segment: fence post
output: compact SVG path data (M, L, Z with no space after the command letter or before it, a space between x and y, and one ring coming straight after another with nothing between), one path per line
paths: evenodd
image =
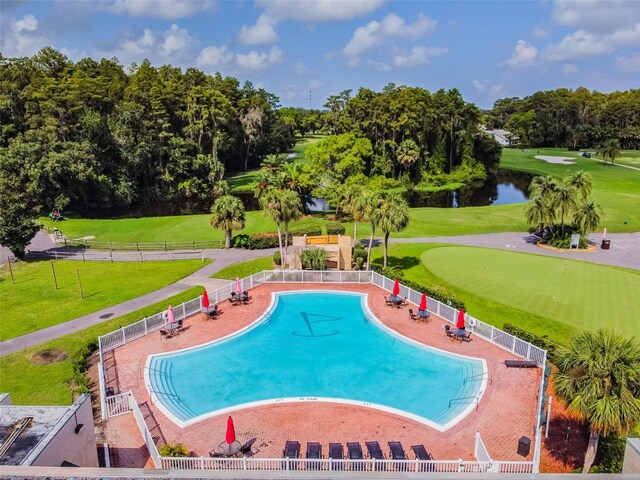
M109 252L110 258L110 262L113 263L113 255L111 251Z
M112 242L109 242L109 246L111 252L112 250Z
M140 260L142 264L143 262L143 255L141 251L139 251L140 256Z
M247 470L247 458L245 455L243 458L243 470Z
M140 251L139 246L139 242L136 242L136 247L138 251Z
M167 243L165 240L164 245L164 250L167 251Z
M82 257L82 261L85 262L85 258L84 251L81 252Z
M195 250L195 241L193 241L192 246L192 250Z
M527 360L530 360L530 358L531 344L529 341L528 345L527 352L526 356Z
M200 469L204 469L204 457L200 457Z
M126 344L126 338L124 330L124 327L121 327L122 337L123 344Z
M145 337L148 333L147 317L144 318L145 335Z

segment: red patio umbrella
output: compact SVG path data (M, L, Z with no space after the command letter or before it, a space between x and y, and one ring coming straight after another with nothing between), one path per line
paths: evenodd
M208 308L210 304L209 301L208 295L206 289L203 291L202 298L202 307L204 308Z
M398 279L396 279L394 285L392 294L395 296L399 296L400 292L400 287Z
M464 329L465 327L465 313L464 309L462 309L459 311L457 323L456 325L458 329Z
M425 293L423 293L422 296L419 308L420 311L426 311L427 309L427 298Z
M235 430L233 421L231 416L229 416L227 421L226 438L225 436L226 443L230 444L229 445L233 444L236 440Z

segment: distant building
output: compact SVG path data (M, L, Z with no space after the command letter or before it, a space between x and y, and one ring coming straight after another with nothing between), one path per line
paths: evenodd
M297 270L302 269L301 255L304 250L312 247L321 248L328 252L327 264L328 267L340 270L352 270L352 256L351 237L347 235L332 235L310 236L305 235L303 236L294 236L292 242L292 246L289 250L288 261L289 268Z
M65 466L98 467L98 461L91 400L89 394L83 394L71 407L57 406L23 406L13 405L9 394L0 394L0 465L21 466L41 466L56 467Z
M499 143L504 146L517 145L519 138L507 130L499 129L493 130L486 130L487 133L493 136L494 139Z

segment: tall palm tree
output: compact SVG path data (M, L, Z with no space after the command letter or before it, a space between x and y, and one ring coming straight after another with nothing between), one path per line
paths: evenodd
M590 232L594 231L598 228L601 218L602 209L595 201L591 200L585 202L577 208L574 214L573 221L574 224L578 229L581 234L586 235Z
M570 188L574 188L583 201L587 199L591 192L593 184L592 178L590 174L581 170L569 176L564 179L564 184Z
M546 200L552 192L553 193L558 187L558 182L554 177L550 176L536 176L532 181L529 188L531 195L537 195Z
M538 229L544 227L550 217L548 206L540 196L533 196L525 205L525 219L528 225L537 230Z
M357 226L358 222L362 221L364 217L364 206L362 201L363 195L362 196L363 188L361 184L350 184L345 186L344 190L342 191L343 203L343 210L351 214L354 222L354 232L352 242L352 246L354 246L357 239Z
M398 194L392 194L383 198L380 208L379 219L378 223L384 234L384 256L383 267L387 268L388 246L388 240L391 232L398 232L403 230L408 226L409 220L409 207L405 199Z
M299 220L302 216L302 204L296 191L290 190L283 190L279 192L281 211L281 217L284 224L284 255L282 263L283 268L286 264L287 255L288 251L289 229L289 222Z
M561 220L562 231L564 234L564 222L565 216L569 214L577 208L576 195L576 190L565 185L559 185L554 192L552 196L552 203L554 211L559 212Z
M595 332L582 331L573 338L569 347L559 352L556 363L558 370L554 381L556 394L567 404L569 411L590 424L590 436L582 472L587 474L594 460L600 435L614 433L619 435L627 433L632 427L640 422L640 342L634 337L601 329Z
M214 228L219 228L225 231L225 248L231 248L232 230L240 230L244 228L245 224L245 209L243 203L239 198L232 195L223 195L215 201L211 208L212 216L210 220L210 225Z
M379 194L375 192L366 190L362 194L361 199L365 220L369 221L370 225L370 236L368 245L367 260L367 267L369 271L371 269L371 265L370 261L371 257L371 251L375 234L375 230L380 218L380 210L381 198Z
M621 152L621 147L619 141L616 139L607 139L597 150L597 154L601 155L606 164L607 159L611 160L613 166L616 157L620 156Z
M286 260L284 254L283 247L281 226L283 222L282 205L280 198L280 194L283 193L271 188L264 191L259 200L260 205L265 215L273 219L277 227L279 250L281 257L281 268L284 269L285 262Z

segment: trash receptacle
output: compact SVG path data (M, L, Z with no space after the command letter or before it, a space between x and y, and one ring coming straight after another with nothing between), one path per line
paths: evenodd
M601 247L601 249L610 249L610 240L606 239L608 240L602 240Z

